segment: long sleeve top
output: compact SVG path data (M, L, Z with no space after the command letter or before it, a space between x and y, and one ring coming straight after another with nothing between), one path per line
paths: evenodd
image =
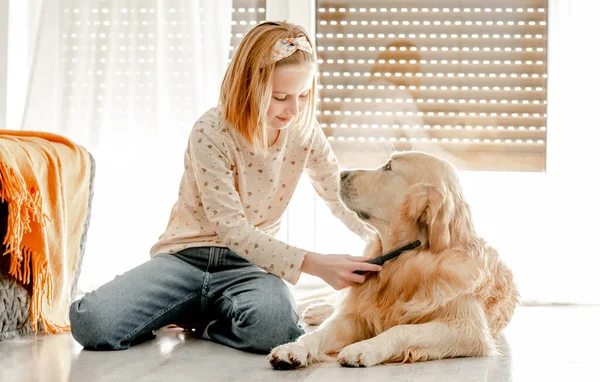
M372 232L355 214L343 205L338 195L340 169L326 137L316 122L309 128L308 137L293 125L281 131L277 140L265 153L256 153L243 137L223 119L219 108L213 108L206 112L195 124L190 135L184 159L184 172L181 180L178 199L172 209L167 227L151 250L151 257L161 253L174 253L190 247L218 246L227 247L237 254L267 271L295 285L300 275L300 267L308 251L287 244L274 238L280 227L281 220L303 172L308 175L314 188L330 209L349 229L366 240Z

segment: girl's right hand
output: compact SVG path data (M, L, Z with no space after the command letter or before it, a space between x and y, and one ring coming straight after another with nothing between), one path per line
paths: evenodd
M378 272L383 268L379 265L367 263L368 257L345 255L325 255L309 252L305 257L301 267L301 271L321 278L327 283L337 290L359 283L363 283L367 279L367 274L359 275L352 272L357 270Z

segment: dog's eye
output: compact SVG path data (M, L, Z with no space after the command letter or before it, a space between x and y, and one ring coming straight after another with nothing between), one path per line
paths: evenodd
M388 162L383 166L383 170L386 171L390 171L392 169L391 166L391 162Z

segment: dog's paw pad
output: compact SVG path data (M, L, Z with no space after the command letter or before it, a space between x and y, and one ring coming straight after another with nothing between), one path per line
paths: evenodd
M338 359L338 361L341 366L348 367L363 367L365 366L361 363L360 356L359 356L352 362L350 361L345 358Z
M340 365L347 367L368 367L377 365L382 361L377 351L370 346L367 346L359 343L348 346L339 353L337 360Z
M267 358L272 367L277 370L289 370L307 366L310 355L303 346L293 343L279 346L273 349Z
M292 356L288 356L288 359L284 360L278 358L278 356L273 356L269 361L272 367L277 370L289 370L298 368L301 365L299 361Z

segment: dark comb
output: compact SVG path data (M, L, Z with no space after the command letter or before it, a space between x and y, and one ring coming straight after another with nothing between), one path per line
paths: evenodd
M404 252L410 250L414 249L420 246L421 242L417 240L403 246L397 247L391 250L372 259L366 261L366 263L382 265L387 261L397 257ZM361 275L368 271L357 270L353 272L360 275Z

